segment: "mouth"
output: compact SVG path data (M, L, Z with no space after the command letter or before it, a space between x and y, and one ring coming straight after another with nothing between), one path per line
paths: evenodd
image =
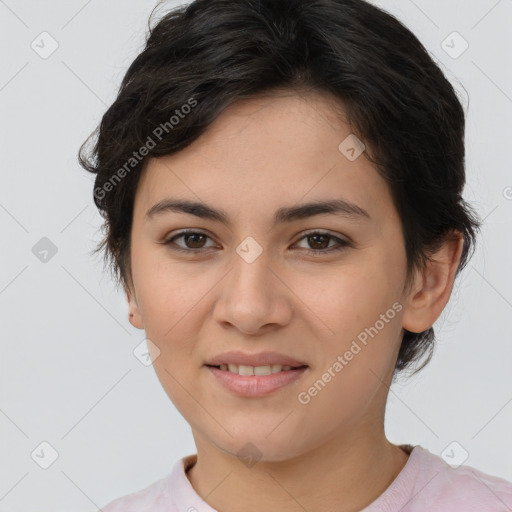
M306 365L294 366L277 364L256 366L232 364L208 365L205 366L223 371L243 376L264 376L284 372L304 370L309 367Z
M214 379L214 382L219 383L223 388L231 393L240 397L251 398L262 398L273 394L294 384L297 385L299 380L311 370L308 365L295 366L275 364L270 365L258 366L239 365L230 363L217 365L206 364L204 366Z

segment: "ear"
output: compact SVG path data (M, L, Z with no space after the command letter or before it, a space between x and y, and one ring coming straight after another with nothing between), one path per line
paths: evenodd
M456 273L461 257L464 241L462 233L456 231L452 237L445 241L440 249L432 255L423 271L417 271L415 276L414 283L409 294L404 300L403 328L416 333L422 332L430 328L441 314L450 297Z
M124 289L128 304L129 316L129 322L135 327L139 329L144 329L142 318L137 301L135 291L130 287L125 286Z

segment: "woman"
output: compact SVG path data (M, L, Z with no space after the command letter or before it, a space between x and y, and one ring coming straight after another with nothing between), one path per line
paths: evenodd
M108 504L105 512L140 510L221 511L294 510L364 511L503 511L512 506L512 484L465 466L453 467L421 446L390 444L383 429L388 387L398 375L432 356L433 324L449 300L454 280L469 259L479 222L461 195L464 187L464 113L452 87L416 37L394 17L361 0L198 0L167 13L151 30L145 48L128 69L115 102L104 115L92 154L81 151L81 164L96 175L94 198L105 219L105 237L100 247L127 296L131 325L145 330L150 357L164 390L191 427L198 452L177 461L169 475L149 487ZM455 455L463 446L447 446Z

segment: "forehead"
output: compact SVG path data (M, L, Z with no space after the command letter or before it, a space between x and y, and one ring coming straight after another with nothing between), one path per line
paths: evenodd
M224 110L202 135L181 152L150 160L146 164L137 195L136 206L146 211L160 201L168 197L202 201L237 216L249 215L245 210L273 213L280 207L306 201L343 198L362 207L375 217L385 214L392 207L390 192L385 182L363 153L354 160L349 160L340 149L340 144L354 136L343 115L342 104L330 96L317 93L299 95L287 93L269 95L236 102Z

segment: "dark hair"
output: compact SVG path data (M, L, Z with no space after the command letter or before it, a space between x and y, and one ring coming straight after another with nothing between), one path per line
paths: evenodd
M196 140L226 107L237 101L280 90L296 93L315 90L338 99L352 131L366 146L365 154L388 184L402 223L407 259L407 288L414 268L423 268L429 257L450 237L462 233L465 242L457 276L473 252L480 220L461 196L465 183L465 113L452 86L416 36L392 15L362 0L196 0L167 12L153 28L150 16L144 50L135 58L124 76L116 99L104 115L100 124L79 149L79 162L83 168L95 174L94 201L104 219L102 241L95 252L105 250L105 260L117 283L131 290L130 243L134 198L141 172L149 158L176 153ZM405 331L397 359L394 376L428 353L428 358L413 373L422 369L431 359L434 346L434 329L418 333ZM88 144L96 134L97 139L93 147Z

